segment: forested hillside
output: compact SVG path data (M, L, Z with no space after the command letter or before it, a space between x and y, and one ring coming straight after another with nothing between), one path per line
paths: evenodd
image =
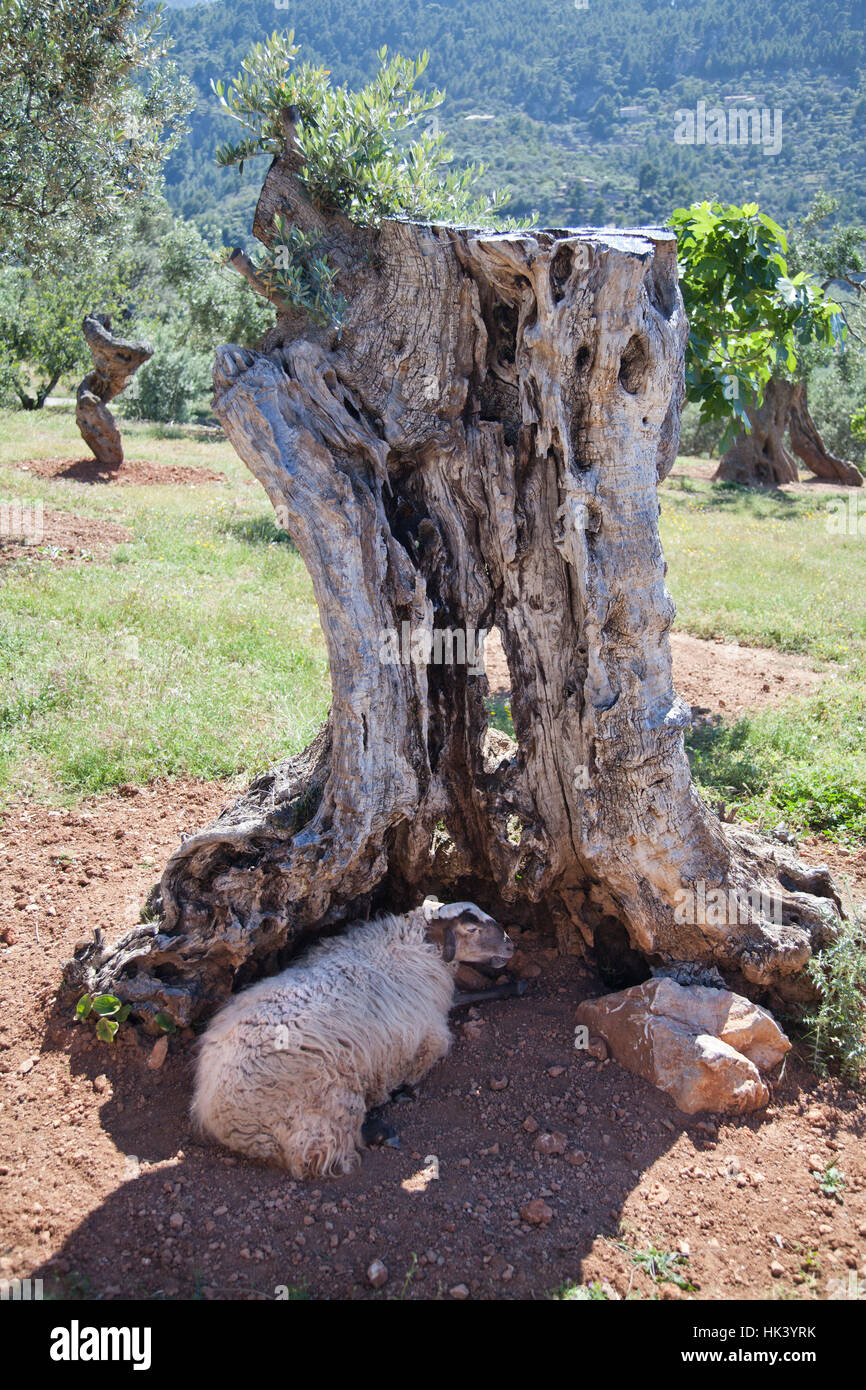
M428 81L448 91L439 117L459 160L484 160L486 186L508 187L513 212L537 210L546 222L646 221L663 217L674 205L709 196L758 199L778 220L789 224L821 187L840 198L840 220L866 221L866 0L789 0L729 0L723 7L714 0L593 0L582 10L571 0L438 0L296 0L283 9L270 0L217 0L209 5L172 9L167 22L177 44L175 56L200 93L190 133L168 166L169 199L178 211L234 242L248 236L251 208L264 172L251 163L242 174L215 169L212 151L233 133L210 90L210 79L234 75L250 44L276 28L293 28L305 56L331 67L333 80L361 84L373 74L380 45L412 55L429 48ZM695 111L699 102L780 112L781 149L772 155L758 145L676 143L677 111Z

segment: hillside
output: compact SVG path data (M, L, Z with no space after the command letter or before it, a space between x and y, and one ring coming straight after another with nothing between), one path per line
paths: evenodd
M168 194L174 208L234 241L248 237L251 208L264 172L254 161L243 172L217 170L211 155L233 128L218 112L209 79L234 75L250 44L275 28L293 28L306 56L330 66L334 80L360 84L373 74L380 45L412 55L430 49L429 81L448 91L439 117L459 160L484 160L486 185L509 188L512 212L537 211L546 222L653 221L677 204L712 195L733 199L757 198L778 220L789 222L806 207L819 186L841 198L840 219L866 221L866 0L843 0L829 8L820 0L731 0L722 8L713 0L589 0L588 9L577 9L573 0L477 0L470 10L453 0L293 0L290 9L276 8L271 0L217 0L213 4L171 9L166 22L176 41L176 57L200 94L190 133L168 167ZM681 144L673 139L683 111L696 112L700 101L707 107L766 109L767 135L771 117L782 148L771 154L758 145Z

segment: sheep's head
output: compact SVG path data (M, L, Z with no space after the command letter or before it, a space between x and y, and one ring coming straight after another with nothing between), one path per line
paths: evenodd
M427 937L438 945L446 962L484 964L498 969L505 965L514 953L513 944L502 927L475 904L468 902L443 904L429 896L422 906L428 925Z

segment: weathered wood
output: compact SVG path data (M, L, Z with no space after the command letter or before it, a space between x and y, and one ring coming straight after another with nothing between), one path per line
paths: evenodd
M561 949L589 956L601 918L623 922L631 948L649 964L704 963L747 992L796 994L803 965L835 921L834 889L827 874L808 875L780 846L718 822L692 786L682 738L690 712L673 690L668 635L673 615L658 530L658 483L672 466L677 445L687 327L677 283L675 239L665 229L488 232L395 221L364 230L310 208L295 177L296 160L274 160L256 213L255 234L270 245L275 214L321 232L350 309L341 333L298 327L298 315L282 315L256 352L227 346L216 355L215 408L234 447L262 484L311 573L329 656L333 700L327 726L306 753L261 777L212 826L182 843L167 865L153 908L158 918L113 948L95 947L68 967L72 983L116 990L147 1018L164 1007L183 1023L208 1013L233 986L278 967L304 936L380 908L403 910L429 893L478 901L502 921L536 922L556 930ZM510 669L515 742L487 726L485 678L467 662L394 661L393 635L488 629L499 627ZM740 923L680 920L681 893L701 883L745 896L757 887L777 894L778 921L755 909Z
M853 486L861 486L864 478L854 464L837 458L826 447L808 409L806 384L802 381L796 383L772 377L765 388L760 407L747 409L752 431L741 430L730 449L722 458L714 476L716 480L731 481L746 486L775 486L799 480L795 453L816 477ZM784 444L785 429L789 431L791 451Z
M93 356L94 366L78 387L76 403L76 422L84 440L101 464L116 467L123 462L123 450L120 432L107 404L123 390L139 367L152 356L152 348L120 338L113 334L110 319L104 315L89 315L83 321L82 330Z

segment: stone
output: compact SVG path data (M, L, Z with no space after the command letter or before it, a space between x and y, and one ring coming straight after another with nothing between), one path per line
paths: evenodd
M370 1286L375 1289L382 1288L386 1283L388 1279L388 1270L381 1259L376 1258L370 1264L367 1269L366 1274L367 1281Z
M466 1284L461 1283L450 1288L449 1293L452 1298L459 1301L465 1300L469 1298L469 1290Z
M759 1109L767 1105L770 1093L759 1072L776 1065L790 1048L790 1043L767 1010L732 992L706 986L684 986L669 978L657 978L615 994L581 1003L576 1020L602 1036L617 1062L667 1092L681 1111L692 1114L703 1110L737 1115Z
M566 1152L567 1144L567 1139L565 1135L559 1132L538 1134L533 1145L534 1152L546 1155L561 1155Z
M156 1040L147 1061L147 1066L151 1069L155 1070L161 1068L166 1059L168 1048L168 1036L164 1034Z
M520 1207L520 1218L529 1225L546 1226L552 1219L554 1213L548 1204L542 1199L536 1198Z

